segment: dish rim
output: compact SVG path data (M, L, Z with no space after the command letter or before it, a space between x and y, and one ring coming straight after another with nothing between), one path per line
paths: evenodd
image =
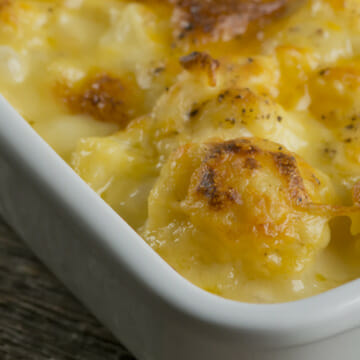
M95 234L101 247L110 253L130 271L142 285L166 302L169 306L187 318L232 334L243 335L261 342L265 346L276 348L299 345L330 337L357 327L360 323L360 278L323 293L304 299L286 303L268 304L250 304L226 299L208 292L192 284L173 269L108 205L77 175L35 131L27 121L23 119L0 94L0 155L10 163L21 167L48 195L53 197L58 206L71 212L76 220L87 226L89 231Z

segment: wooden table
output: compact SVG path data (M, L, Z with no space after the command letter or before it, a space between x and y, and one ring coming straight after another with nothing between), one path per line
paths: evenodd
M135 360L91 314L87 311L41 263L33 256L31 252L5 223L0 219L0 360Z

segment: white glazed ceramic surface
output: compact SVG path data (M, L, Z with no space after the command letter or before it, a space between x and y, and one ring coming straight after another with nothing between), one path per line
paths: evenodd
M92 312L141 360L321 360L360 360L360 282L355 281L320 295L296 302L272 305L257 305L234 302L210 294L194 286L181 277L173 270L104 202L82 181L8 104L0 96L0 212L34 251Z

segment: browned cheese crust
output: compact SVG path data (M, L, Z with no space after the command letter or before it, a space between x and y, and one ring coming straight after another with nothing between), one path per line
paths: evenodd
M196 42L206 42L210 40L215 41L222 40L226 41L243 34L247 31L252 23L256 22L258 26L262 26L273 18L277 17L285 10L288 0L224 0L220 1L216 0L170 0L175 6L173 17L173 21L177 29L177 35L180 39L188 36Z
M115 76L105 73L101 73L88 77L78 84L70 85L61 83L57 85L56 90L57 95L72 113L77 114L86 114L100 121L117 123L120 127L124 128L129 122L135 114L136 108L136 104L134 104L135 95L139 90L134 81L129 81L129 79L121 79Z
M168 4L173 6L172 15L172 21L174 28L174 34L177 40L181 40L185 39L195 43L206 43L210 41L227 41L244 34L252 28L256 29L260 29L270 22L277 19L284 14L297 3L301 3L301 0L159 0L160 3ZM151 0L139 0L137 1L153 4Z
M207 144L207 151L200 167L194 174L192 180L193 186L189 193L192 198L205 199L209 207L212 211L229 209L232 205L243 205L240 194L235 190L238 179L246 177L250 178L264 169L271 169L271 173L281 181L281 186L277 188L280 198L290 206L302 211L308 211L314 214L330 217L348 215L355 212L359 212L360 196L360 182L356 183L352 190L354 206L339 206L319 203L312 198L305 186L304 179L310 183L314 194L318 193L321 182L308 164L294 154L286 150L281 146L264 139L248 138L241 138L223 142ZM235 187L230 183L234 182Z
M192 71L197 71L204 72L208 77L210 86L216 86L216 72L220 65L220 63L218 60L214 59L208 54L203 52L198 52L196 51L180 58L180 63L185 70Z
M257 145L258 142L267 144L267 140L261 140L237 139L209 145L209 150L201 167L200 173L198 175L198 184L196 192L207 199L208 204L213 210L225 208L233 203L242 204L241 196L231 186L227 185L229 179L243 175L241 172L246 171L249 177L253 171L255 172L266 164L273 169L281 177L283 184L283 189L287 194L287 199L297 205L307 204L310 201L304 185L303 179L298 167L296 159L292 154L280 150L266 151ZM311 176L316 186L319 182L315 176ZM228 173L228 170L234 174ZM229 168L225 171L225 167Z

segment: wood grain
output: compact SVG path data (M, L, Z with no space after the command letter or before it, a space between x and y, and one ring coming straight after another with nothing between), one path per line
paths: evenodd
M135 360L87 310L73 298L60 282L34 257L29 249L22 243L11 229L0 219L0 359L5 360Z

